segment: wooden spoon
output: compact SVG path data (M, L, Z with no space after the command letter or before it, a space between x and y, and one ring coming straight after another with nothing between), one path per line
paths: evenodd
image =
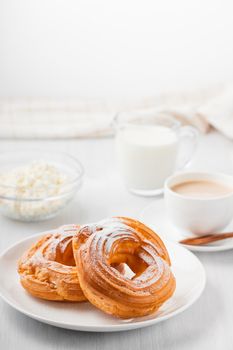
M189 245L203 245L217 241L229 238L233 238L233 232L228 232L230 233L213 234L209 234L201 236L196 237L192 237L179 241L179 243Z

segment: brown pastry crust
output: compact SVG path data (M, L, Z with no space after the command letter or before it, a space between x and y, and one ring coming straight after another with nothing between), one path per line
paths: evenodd
M171 297L175 289L175 279L170 268L170 259L165 246L159 236L143 224L135 220L122 217L105 220L95 224L83 226L74 236L73 241L74 258L75 258L80 285L86 297L93 305L107 313L123 318L129 318L147 315L156 311L165 301ZM130 278L120 272L116 267L123 263L127 264L133 272L134 276Z
M79 228L79 226L73 225L66 225L57 229L57 233L50 233L44 236L27 251L21 258L18 263L18 272L20 276L20 280L23 287L31 294L36 297L48 300L65 301L81 301L86 300L79 283L76 266L73 255L72 242L73 237Z

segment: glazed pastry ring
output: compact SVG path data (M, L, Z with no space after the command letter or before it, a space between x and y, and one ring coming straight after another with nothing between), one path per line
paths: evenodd
M66 225L59 228L56 233L49 233L43 237L27 251L19 261L18 266L18 271L20 275L20 280L23 287L31 294L36 297L48 300L67 301L81 301L86 300L79 283L76 266L73 255L72 242L73 237L79 228L79 226L73 225Z
M137 221L127 218L120 217L105 220L95 224L83 226L75 235L73 239L73 245L74 255L76 262L79 281L84 294L89 301L94 305L105 312L123 318L128 318L142 316L150 314L156 311L167 299L171 297L175 289L175 280L170 267L170 261L168 253L162 241L159 236L143 224ZM131 270L133 277L127 276L115 268L120 264L126 264Z

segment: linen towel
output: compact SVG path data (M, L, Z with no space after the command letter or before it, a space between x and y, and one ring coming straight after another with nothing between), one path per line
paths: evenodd
M123 111L154 111L154 113L165 113L172 116L177 119L183 124L193 125L204 133L208 132L211 126L214 127L231 139L233 139L233 85L226 87L220 87L188 93L172 93L151 97L128 101L124 100L118 101L71 99L29 98L18 99L14 98L0 98L0 138L60 138L101 137L113 134L114 131L112 121L116 114Z

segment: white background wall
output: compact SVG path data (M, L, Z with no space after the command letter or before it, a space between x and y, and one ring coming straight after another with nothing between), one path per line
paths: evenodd
M233 1L219 0L95 0L0 0L0 96L72 96L95 97L133 97L149 95L176 89L191 89L221 82L233 80Z

